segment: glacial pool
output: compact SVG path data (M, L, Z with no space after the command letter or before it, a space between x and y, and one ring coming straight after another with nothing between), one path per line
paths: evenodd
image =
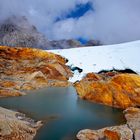
M97 129L109 126L117 125L125 123L125 120L123 115L122 110L98 104L97 104L83 100L78 97L74 88L72 87L63 88L59 87L47 88L36 90L30 91L28 95L19 97L0 98L0 106L10 109L19 111L24 113L36 120L42 120L44 121L44 125L39 129L35 138L33 139L38 140L74 140L77 138L75 137L79 130L87 128L92 129Z

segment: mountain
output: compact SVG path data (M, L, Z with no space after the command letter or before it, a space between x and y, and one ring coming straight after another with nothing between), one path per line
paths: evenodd
M11 46L16 47L20 46L21 47L29 47L33 48L48 49L46 50L53 49L57 49L70 48L82 46L80 42L76 40L67 40L51 41L46 38L46 36L39 32L35 26L30 24L26 17L22 17L12 16L10 17L4 21L0 23L0 45Z
M39 32L35 26L31 24L25 16L20 17L18 16L11 16L5 20L0 22L0 45L11 46L16 47L20 46L21 47L27 47L43 49L47 50L54 49L62 49L75 48L85 46L95 46L100 45L100 42L95 40L90 40L84 45L80 43L80 41L74 39L70 39L66 40L67 39L59 40L48 40L47 37L40 32Z
M38 32L38 31L35 26L31 25L26 18L27 17L19 17L13 16L3 21L0 25L0 45L11 46L15 46L32 47L44 49L49 49L49 46L45 46L49 44L48 40L45 37L45 36Z

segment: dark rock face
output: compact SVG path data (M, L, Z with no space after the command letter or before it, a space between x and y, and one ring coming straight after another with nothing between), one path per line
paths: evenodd
M137 74L136 72L130 69L122 69L124 70L117 69L114 69L110 70L102 70L97 73L99 74L112 73L124 73Z
M65 40L53 40L49 42L51 47L53 48L51 49L64 49L73 48L82 47L82 45L79 41L71 39L67 40L63 39Z
M4 21L5 22L0 23L0 45L4 46L21 47L27 47L45 49L47 50L52 49L60 49L77 47L82 46L81 43L75 40L66 40L50 41L41 33L37 30L35 26L31 25L27 19L25 18L27 17L21 17L13 16Z
M47 50L54 49L64 49L80 47L87 46L96 46L100 45L100 42L95 40L91 40L86 43L88 44L83 45L78 41L74 39L70 39L66 40L67 39L59 40L48 40L43 34L38 31L36 27L30 24L26 17L22 17L12 16L2 22L0 22L0 45L2 46L21 47L27 47L43 49Z
M12 16L0 24L0 45L6 46L19 47L19 46L26 47L34 47L44 49L48 48L49 50L49 45L47 46L45 45L49 43L47 39L42 34L37 31L36 27L35 27L29 23L27 19L24 17L20 17Z
M99 46L103 44L98 40L89 40L86 44L86 46Z

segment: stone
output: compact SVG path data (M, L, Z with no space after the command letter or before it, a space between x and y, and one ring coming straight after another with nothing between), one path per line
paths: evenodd
M138 108L130 107L123 111L123 112L125 116L126 120L126 124L118 126L107 127L97 130L93 130L87 129L79 131L77 135L77 139L80 140L139 140L140 138L140 109Z
M77 40L73 39L53 40L48 40L47 37L40 32L39 31L35 26L30 23L28 19L24 16L11 16L8 18L0 22L0 45L4 46L19 47L26 47L37 48L46 50L55 49L61 49L74 48L84 46Z
M140 140L140 129L136 129L138 130L135 130L135 135L134 133L135 140Z
M4 88L0 88L0 97L13 97L11 96L15 97L13 96L20 96L25 95L27 94L22 91L12 89Z
M133 134L131 130L126 126L128 125L119 125L121 126L116 126L103 128L98 130L92 130L88 129L82 130L77 134L77 139L80 140L132 140L133 136Z
M124 111L125 117L127 121L127 123L129 127L129 129L130 127L133 132L135 132L135 131L140 129L140 109L139 108L135 108L131 107L129 108L128 108L125 110Z
M21 90L29 90L42 88L50 86L58 86L65 87L70 85L71 84L67 81L72 75L71 69L67 66L66 67L67 60L59 55L54 54L49 52L37 49L25 48L19 48L21 47L16 48L4 46L0 46L0 95L1 97L12 96L16 96L25 95L26 93L25 91L24 95Z
M140 76L137 74L126 73L116 72L108 72L106 73L99 73L101 74L91 73L87 74L81 81L74 83L74 85L79 96L80 97L84 99L89 100L94 102L99 103L106 105L113 106L113 107L125 109L129 107L133 107L140 106Z
M40 121L35 122L35 121L31 119L26 117L24 114L17 112L13 111L0 107L0 140L32 140L36 134L36 131L42 126L42 122Z

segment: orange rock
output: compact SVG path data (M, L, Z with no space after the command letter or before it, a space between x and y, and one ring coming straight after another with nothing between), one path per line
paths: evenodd
M133 139L133 135L132 130L127 127L127 125L119 125L121 126L116 126L108 127L97 130L95 130L85 129L78 132L77 137L78 140L131 140Z
M94 102L101 103L107 105L125 109L125 108L133 106L140 106L140 76L136 74L132 74L124 73L126 74L118 73L109 73L111 72L103 74L98 74L90 73L85 76L80 82L76 82L74 85L76 89L78 94L81 98L89 100Z
M0 97L14 96L18 96L25 95L25 93L17 90L12 89L0 88Z
M104 137L105 135L106 139L111 140L120 140L120 137L118 133L116 132L111 131L109 130L105 130L104 133Z
M37 49L27 48L17 48L2 46L0 46L0 87L21 90L25 90L36 89L51 86L67 86L71 83L68 82L69 77L71 77L72 73L69 67L65 65L67 61L67 60L59 55L54 54L49 52ZM13 92L9 92L6 94L2 91L0 91L0 95L3 95L12 96ZM13 94L15 95L13 96L17 95L19 94Z
M124 112L126 120L126 124L118 126L114 126L102 128L103 129L95 130L85 129L78 132L77 137L78 140L134 140L139 140L140 138L140 109L138 108L130 107L123 111L123 114Z

